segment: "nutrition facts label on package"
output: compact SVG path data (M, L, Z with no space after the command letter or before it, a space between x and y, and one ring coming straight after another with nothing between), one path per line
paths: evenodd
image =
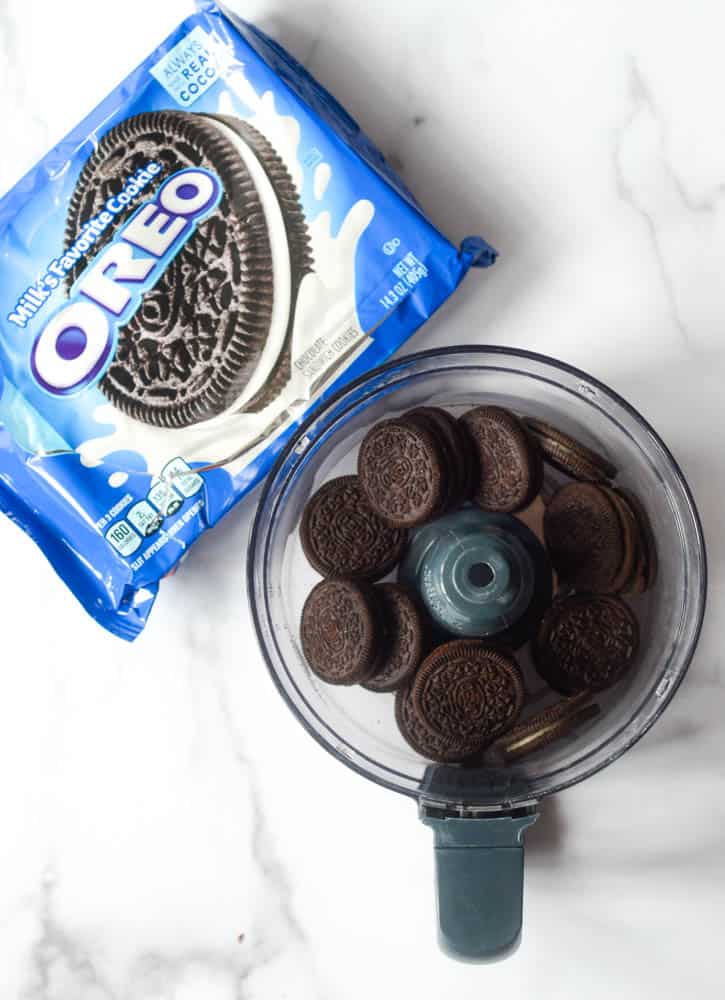
M161 531L166 521L179 513L186 500L199 494L203 488L204 480L180 457L174 459L165 466L161 478L154 480L146 498L126 510L132 498L128 494L99 523L99 529L103 527L125 510L124 518L115 522L105 533L106 540L121 556L128 557L137 552L145 539L149 539Z

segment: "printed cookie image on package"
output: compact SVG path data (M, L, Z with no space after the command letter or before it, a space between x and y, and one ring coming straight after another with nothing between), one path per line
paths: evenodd
M172 182L162 187L157 202L142 209L120 234L122 242L152 256L139 258L127 280L146 281L154 260L176 249L176 254L119 332L115 355L99 386L111 403L135 419L161 427L187 427L231 410L256 412L273 400L290 380L293 321L301 280L314 269L309 234L296 187L279 156L262 134L242 120L227 117L168 111L145 113L126 120L107 133L82 172L71 203L66 236L66 250L72 246L127 176L135 176L139 163L154 162ZM80 268L68 275L71 288L77 279L80 295L87 295L89 283L99 282L97 302L115 317L127 309L132 295L120 286L125 274L116 249L101 255L91 274L84 277ZM107 279L110 266L116 267L113 279ZM108 240L116 234L109 226Z
M161 581L205 529L213 525L266 473L290 432L320 399L388 357L447 299L471 266L492 264L496 253L480 238L470 238L457 250L435 229L374 146L330 95L276 43L209 0L198 0L198 13L187 20L72 133L0 202L0 507L32 535L90 613L104 626L129 639L142 630Z

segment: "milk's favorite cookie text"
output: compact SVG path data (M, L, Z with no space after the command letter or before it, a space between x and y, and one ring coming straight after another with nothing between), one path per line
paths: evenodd
M84 224L80 233L62 255L50 261L45 272L19 296L13 310L7 316L8 321L23 330L36 316L67 277L89 253L102 235L114 222L117 215L125 210L137 200L139 196L164 170L159 163L152 161L129 177L120 194L109 197L103 210Z

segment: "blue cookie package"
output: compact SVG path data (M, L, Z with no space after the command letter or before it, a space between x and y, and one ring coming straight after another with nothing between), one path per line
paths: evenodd
M317 402L392 354L454 291L470 267L493 264L496 254L481 238L468 238L458 251L434 228L380 153L330 94L273 40L210 0L197 0L197 13L185 20L158 49L0 201L0 245L3 261L0 318L0 507L33 538L90 614L111 632L130 640L142 631L160 585L193 543L264 476L293 429Z

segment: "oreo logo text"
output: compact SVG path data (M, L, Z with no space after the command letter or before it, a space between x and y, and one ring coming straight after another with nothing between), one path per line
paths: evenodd
M170 263L192 236L200 222L209 216L219 203L224 192L217 176L201 168L191 168L176 173L163 184L153 199L140 208L74 284L68 301L49 321L36 339L31 352L31 369L37 384L53 395L64 396L82 391L100 379L113 358L119 329L126 325L140 308L145 294L156 285Z

